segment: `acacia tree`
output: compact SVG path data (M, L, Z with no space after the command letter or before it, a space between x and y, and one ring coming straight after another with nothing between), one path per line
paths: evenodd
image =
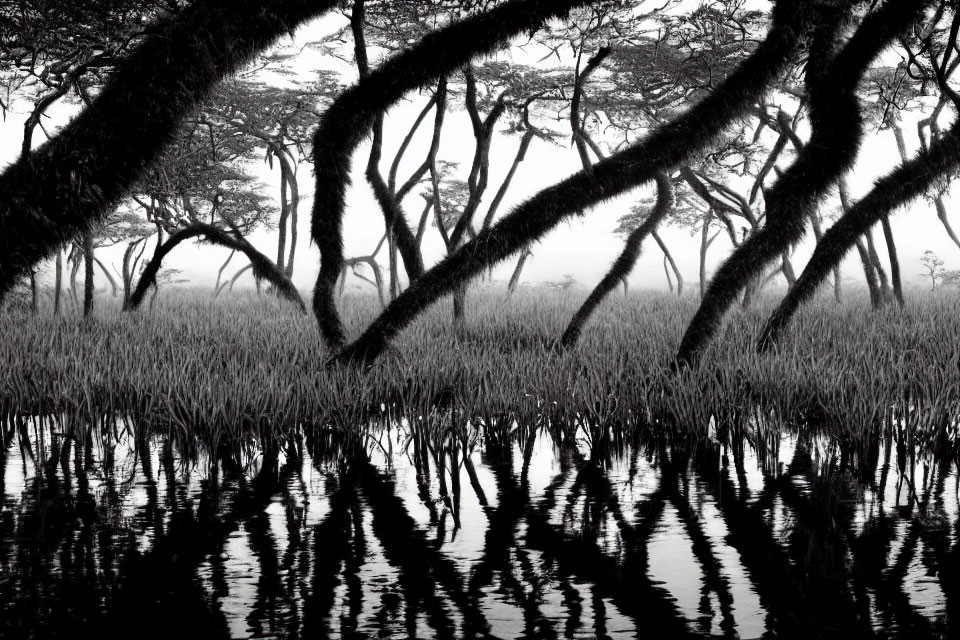
M908 25L921 16L928 3L911 0L892 0L868 15L846 45L841 47L839 41L849 19L850 8L841 8L823 22L815 33L806 72L811 111L812 139L791 167L780 178L768 194L766 223L760 232L746 241L720 269L714 277L701 305L686 331L677 353L677 363L688 364L696 360L718 330L722 317L745 283L788 247L803 237L805 221L828 190L853 165L863 133L857 87L872 62Z
M760 95L799 52L805 35L812 26L820 22L823 7L787 0L778 0L774 8L772 26L766 38L740 67L699 103L641 141L595 164L591 173L583 171L536 195L419 278L381 314L358 340L341 352L339 359L346 361L368 361L378 357L390 339L428 305L492 265L514 254L567 217L649 181L658 173L682 164L716 139L725 127L750 108Z
M156 23L140 44L128 55L90 105L51 140L5 170L0 177L0 294L5 294L24 273L112 211L144 171L174 137L180 123L218 81L305 20L321 15L337 5L333 0L279 0L266 5L258 0L198 0L171 17Z
M827 272L841 262L846 253L855 243L857 237L899 207L930 192L952 177L960 165L960 127L956 120L949 129L931 138L928 145L922 146L919 153L877 181L873 189L849 208L825 234L798 280L767 321L759 340L759 348L768 348L774 344L802 303L813 295ZM925 25L915 27L915 31L928 48L933 82L948 99L954 112L960 112L960 97L949 82L951 65L954 60L957 35L960 30L960 18L949 2L939 2L933 16Z

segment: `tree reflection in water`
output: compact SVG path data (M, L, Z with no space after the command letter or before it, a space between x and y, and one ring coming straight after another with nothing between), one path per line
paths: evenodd
M958 479L951 443L931 443L896 428L857 441L812 434L784 434L749 423L725 432L722 442L640 433L630 437L600 428L498 425L457 430L392 422L347 432L308 429L281 440L211 448L178 436L140 436L116 423L85 430L82 438L65 435L62 421L18 417L3 423L0 462L0 637L168 637L175 635L270 638L396 636L419 637L840 637L960 637L956 627L960 566Z

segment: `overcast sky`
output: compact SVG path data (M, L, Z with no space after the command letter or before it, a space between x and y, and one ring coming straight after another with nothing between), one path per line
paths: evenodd
M637 199L652 196L648 187L588 211L585 216L563 223L534 247L534 256L527 263L522 280L532 284L559 279L570 273L581 285L591 286L598 281L622 247L622 238L611 233L620 218ZM925 250L933 250L945 260L947 268L960 269L960 251L949 241L931 206L918 200L909 211L899 211L892 221L899 247L905 285L926 286L922 281L920 259ZM566 137L557 145L535 139L500 210L502 215L525 198L579 170L579 158ZM345 252L348 257L369 254L383 232L383 219L362 176L369 148L366 144L355 155L355 181L347 199L349 208L345 228ZM867 192L875 179L890 170L899 159L892 132L869 132L856 168L848 180L854 197ZM318 269L319 253L313 245L308 248L312 182L311 167L306 163L299 171L301 193L306 196L301 205L295 284L302 289L311 288ZM213 247L180 246L168 259L168 266L179 269L198 286L212 286L218 267L229 252ZM440 158L460 162L464 180L473 155L473 139L468 117L452 99L442 144ZM670 247L689 288L697 288L699 235L691 236L689 229L665 228L660 233ZM392 111L386 122L384 168L427 98L417 95ZM648 241L630 280L632 287L666 289L662 254L654 242ZM24 115L32 105L17 101L0 126L0 166L13 161L19 153ZM516 154L520 136L496 135L491 152L490 189L480 212L484 212ZM343 24L343 17L332 16L301 29L293 40L281 44L296 49ZM306 48L296 69L305 80L316 68L337 68L349 79L352 69L345 63L320 56ZM430 227L424 245L426 261L431 264L443 255L443 245L435 228ZM250 236L253 243L267 255L276 255L275 231L259 231ZM260 163L253 171L268 187L268 193L279 194L279 173ZM429 124L408 154L407 173L425 157ZM65 105L52 111L45 125L52 132L76 111L76 105ZM863 274L855 251L848 256L844 273L852 286L863 282ZM724 234L711 247L708 274L731 250ZM417 190L404 202L411 225L416 225L422 203ZM122 246L97 252L106 264L121 265ZM794 265L799 273L812 247L808 242L795 250ZM514 267L515 259L501 265L493 277L506 281ZM916 149L914 128L907 122L908 145ZM351 278L350 288L369 289L368 285ZM228 274L245 264L238 256L231 265ZM878 249L882 248L882 232L875 230ZM38 131L35 143L41 142L43 134ZM783 286L783 278L776 279L776 286ZM953 212L952 200L948 199L948 210ZM960 213L953 221L960 226Z

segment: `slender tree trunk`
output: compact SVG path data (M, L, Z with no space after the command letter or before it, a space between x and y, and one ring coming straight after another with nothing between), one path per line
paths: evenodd
M111 297L117 297L118 293L118 286L114 278L102 261L98 258L93 258L96 264L106 278L111 288Z
M287 271L285 262L287 249L286 250L287 229L289 214L288 187L286 176L286 172L283 168L283 164L281 162L281 182L280 193L281 208L278 226L278 243L276 265L277 269L283 272Z
M880 287L874 263L871 259L866 245L862 240L858 239L856 244L863 268L871 302L871 308L877 310L883 306L883 296Z
M54 295L54 315L59 315L61 311L61 307L63 271L63 250L58 248L56 253Z
M120 64L94 102L50 140L5 170L0 179L0 297L25 273L59 247L76 238L93 223L102 220L175 135L182 120L223 77L242 67L245 62L302 22L333 9L339 4L332 0L275 0L267 6L260 0L208 0L192 3L174 16L151 27L142 44Z
M700 284L700 299L705 298L708 282L707 283L706 261L709 245L709 224L712 219L713 211L711 207L706 214L703 221L701 233L699 272Z
M38 292L36 274L36 270L31 269L29 273L29 277L31 296L31 312L36 314L38 310Z
M294 269L296 253L298 241L298 219L299 189L295 166L288 169L287 182L290 195L290 202L289 206L290 216L289 221L290 227L289 238L290 242L289 247L289 253L286 266L286 276L292 280Z
M512 296L519 284L522 271L529 257L533 255L529 247L527 247L522 251L508 284L508 294Z
M905 306L905 301L903 293L899 261L896 245L891 226L889 222L889 217L884 217L881 222L890 263L890 274L893 292L898 304L901 308Z
M628 236L623 250L608 272L579 309L569 323L559 342L560 347L569 348L576 344L586 323L596 309L616 286L618 282L623 281L632 270L640 254L643 241L671 211L674 205L674 194L669 175L662 173L657 175L657 201L653 209L641 225Z
M669 290L672 294L674 291L674 287L673 280L671 275L670 268L666 255L664 253L663 262L663 266Z
M841 280L841 275L839 265L833 269L834 285L834 294L836 303L840 303L842 299ZM814 213L811 217L811 222L817 244L823 239L823 232L819 213Z
M657 243L664 255L664 259L669 265L673 272L676 283L677 296L682 297L684 285L684 281L681 273L669 249L656 230L654 230L651 235ZM671 283L671 291L674 289Z
M89 316L93 309L94 299L94 265L95 261L94 250L94 240L92 232L88 231L83 238L84 288L83 311L83 316Z
M885 305L891 296L891 291L889 282L874 242L872 228L865 235L867 251L869 259L873 267L877 277L882 303Z

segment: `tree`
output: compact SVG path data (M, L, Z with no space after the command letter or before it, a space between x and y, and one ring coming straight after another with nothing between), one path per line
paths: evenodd
M658 173L679 165L717 139L723 129L751 106L770 83L800 50L803 35L817 20L819 13L806 3L778 0L774 9L772 27L766 38L740 67L699 103L641 141L595 164L591 173L583 171L541 192L519 207L419 278L376 319L359 339L344 349L337 359L344 361L370 361L380 354L389 340L428 305L493 264L510 256L548 231L565 218L650 180Z
M156 24L140 45L124 60L95 100L58 135L0 174L0 295L5 294L24 273L114 209L124 195L173 138L181 121L219 80L300 23L334 8L335 1L280 0L267 6L256 0L199 0L174 16Z
M719 329L721 318L745 283L804 234L804 222L813 213L817 203L852 166L864 131L856 88L873 60L910 23L922 14L927 3L910 0L893 0L868 15L846 45L841 48L837 42L849 18L849 9L837 9L818 26L813 38L806 76L811 105L811 139L792 166L780 178L768 194L766 223L760 232L743 243L725 263L714 277L700 307L686 330L677 353L677 363L689 364L696 360Z
M925 271L920 274L931 279L931 292L936 289L938 281L944 279L947 273L944 267L945 261L940 258L931 250L926 250L921 259L921 264Z

